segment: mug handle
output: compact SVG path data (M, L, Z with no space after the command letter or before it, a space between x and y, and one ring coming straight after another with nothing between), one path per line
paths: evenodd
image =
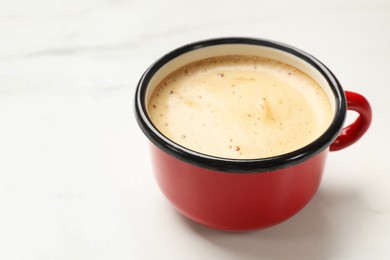
M359 94L349 91L345 91L347 102L347 109L350 110L355 111L359 114L355 121L351 124L347 126L342 129L339 135L336 139L330 146L330 151L335 151L340 150L349 146L357 141L368 129L370 125L372 117L372 111L369 103L366 98Z

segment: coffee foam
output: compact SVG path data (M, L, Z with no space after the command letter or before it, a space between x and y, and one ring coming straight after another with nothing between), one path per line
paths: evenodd
M148 105L148 113L154 125L166 136L173 141L187 148L203 153L220 157L241 159L262 158L278 155L293 151L310 143L322 134L330 124L332 114L332 110L327 96L319 85L312 79L302 72L288 65L272 60L249 56L222 56L203 60L189 64L172 73L159 83L150 98Z

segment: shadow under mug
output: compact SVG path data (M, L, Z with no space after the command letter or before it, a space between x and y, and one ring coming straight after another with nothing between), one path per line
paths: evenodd
M278 42L260 39L246 38L219 38L192 43L179 48L165 55L146 70L138 84L135 97L135 116L141 129L151 142L151 153L155 177L162 191L177 210L192 220L214 228L232 231L243 231L263 228L280 223L295 214L305 206L315 194L319 186L323 172L328 151L334 151L342 149L357 141L367 130L371 122L371 109L367 100L359 94L343 90L338 81L329 69L314 57L294 47ZM189 63L199 60L222 55L252 55L276 60L297 68L313 78L323 89L328 96L333 109L333 119L327 130L313 142L299 149L289 153L267 158L251 159L227 159L204 154L185 148L167 138L154 126L147 113L147 102L154 89L160 81L172 72ZM347 109L358 112L358 116L354 122L343 128Z

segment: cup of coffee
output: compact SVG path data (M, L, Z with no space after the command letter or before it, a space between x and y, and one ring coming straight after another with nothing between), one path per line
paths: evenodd
M314 57L294 47L274 41L249 38L220 38L197 42L183 46L165 55L148 68L139 81L135 96L135 115L140 128L149 140L155 177L161 190L176 209L188 218L205 225L219 229L233 231L243 231L263 228L277 224L291 217L303 208L315 194L319 186L328 152L342 149L357 141L367 130L371 121L371 107L363 96L353 92L344 91L336 78L329 69ZM344 126L347 109L358 112L356 120L348 126Z

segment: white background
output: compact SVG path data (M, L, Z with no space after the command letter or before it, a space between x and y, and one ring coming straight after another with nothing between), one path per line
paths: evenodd
M389 162L390 102L390 0L269 1L243 1L179 0L152 1L100 0L1 0L0 5L0 259L43 259L225 259L390 259L390 166ZM136 85L143 71L160 56L177 47L190 42L219 36L245 36L271 39L284 42L309 52L326 64L336 75L345 88L365 95L371 102L374 115L371 129L358 143L344 150L330 154L324 178L317 195L301 212L282 224L267 229L246 233L227 233L207 228L187 220L174 211L158 189L152 175L146 138L139 129L133 116L133 98Z

